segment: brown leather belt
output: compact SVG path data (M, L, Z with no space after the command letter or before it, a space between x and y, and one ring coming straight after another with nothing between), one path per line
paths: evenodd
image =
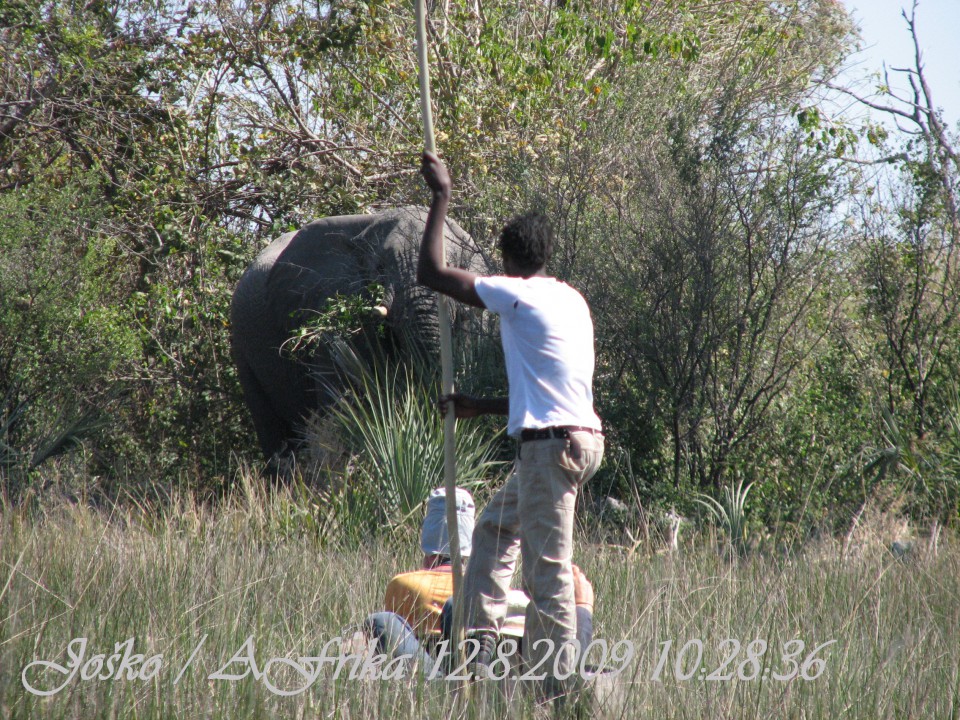
M536 440L555 439L568 439L573 432L585 432L596 435L603 434L598 429L578 426L557 426L537 429L526 428L521 430L520 435L520 442Z

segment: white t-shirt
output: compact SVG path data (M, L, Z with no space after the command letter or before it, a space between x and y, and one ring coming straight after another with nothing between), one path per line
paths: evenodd
M502 341L509 385L509 405L508 434L517 436L522 428L541 428L555 426L581 426L601 430L601 423L593 408L592 381L595 363L593 325L588 306L580 293L568 285L551 277L535 276L528 278L501 276L482 276L475 279L476 291L486 307L500 316Z

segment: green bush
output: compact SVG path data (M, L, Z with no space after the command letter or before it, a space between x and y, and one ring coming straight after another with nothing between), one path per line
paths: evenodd
M329 499L341 533L362 537L381 528L417 527L422 519L423 504L431 490L444 485L443 422L435 404L437 393L429 375L409 366L383 366L373 370L354 364L355 380L352 390L333 408L326 422L333 427L337 446L333 448L329 437L316 430L307 434L307 444L342 455L336 467L338 482L330 485ZM474 491L501 473L503 464L498 458L500 436L491 433L480 423L460 423L456 433L456 468L458 485Z
M142 349L132 313L116 290L123 281L116 258L121 249L103 230L104 215L93 184L85 177L60 187L35 183L17 192L0 195L0 364L0 472L17 473L21 479L47 459L64 452L103 427L126 390L125 383L117 378L128 376Z

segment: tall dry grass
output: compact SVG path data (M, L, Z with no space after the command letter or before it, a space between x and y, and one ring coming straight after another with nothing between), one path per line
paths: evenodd
M534 717L542 714L525 695L508 702L494 693L464 701L441 682L368 682L324 674L303 694L282 698L252 675L236 681L208 679L252 639L260 669L271 658L316 655L330 638L344 636L370 611L380 608L385 585L393 573L417 566L416 534L397 535L364 545L324 543L315 530L297 531L294 490L268 493L248 478L237 494L213 507L184 496L161 506L131 502L105 509L63 502L3 509L0 525L0 718L306 718ZM590 709L590 716L634 718L960 718L960 546L945 533L936 554L926 552L921 540L911 553L898 560L879 541L851 553L842 538L787 553L724 554L693 533L678 553L646 556L580 540L577 560L594 583L597 598L595 638L632 642L637 654L621 677L622 695ZM86 636L87 656L114 653L115 645L133 637L135 653L162 654L162 668L150 680L75 679L51 697L34 696L22 684L22 669L38 659L66 665L68 642ZM769 647L758 662L767 671L786 670L785 642L803 640L803 657L821 643L837 641L822 650L823 671L815 680L705 680L705 675L720 667L731 638L744 646L725 671L736 675L751 642L762 638ZM702 673L689 666L695 645L687 647L687 665L675 663L681 647L697 639L703 643ZM268 676L277 687L303 686L303 680L275 663ZM65 677L33 668L27 679L37 687L58 687ZM658 682L652 678L666 640L673 645ZM246 666L238 661L225 670L240 675ZM690 680L678 680L677 673L693 672Z

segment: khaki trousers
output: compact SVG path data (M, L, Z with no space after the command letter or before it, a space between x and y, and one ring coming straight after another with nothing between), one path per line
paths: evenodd
M507 612L507 596L519 552L521 558L523 587L531 599L526 611L524 638L524 663L528 670L535 667L534 675L566 675L573 671L576 657L571 644L577 635L572 566L574 512L580 486L594 475L602 460L604 445L602 436L584 432L574 432L571 439L553 439L526 441L521 444L513 471L504 486L497 492L481 514L474 529L472 553L464 581L465 614L466 627L476 630L498 632ZM579 459L571 449L571 444L580 446Z

